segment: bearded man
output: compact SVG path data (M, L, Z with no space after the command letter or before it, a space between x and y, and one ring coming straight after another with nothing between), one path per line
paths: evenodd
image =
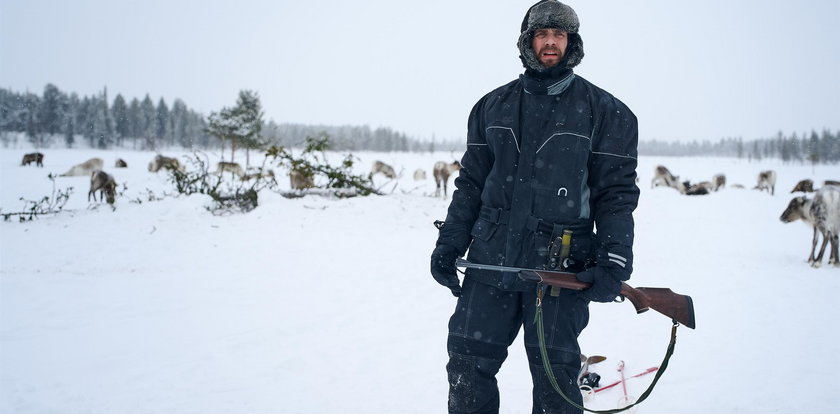
M507 350L524 325L525 344L533 382L533 413L581 413L554 390L544 369L534 320L538 291L545 288L511 273L468 268L461 285L456 272L455 260L469 251L467 258L474 263L575 272L579 280L593 284L585 291L559 290L544 295L541 303L545 328L545 341L551 366L561 390L580 405L581 397L576 379L580 364L580 349L577 338L588 323L590 301L611 302L619 295L620 283L629 279L632 272L634 227L633 215L640 194L636 182L638 130L636 117L622 102L573 72L584 56L577 13L570 7L555 0L544 0L529 8L522 23L518 46L525 71L519 78L486 94L472 109L468 122L467 146L451 202L431 258L431 272L436 281L449 289L459 299L449 323L448 349L449 413L498 413L500 398L495 376L508 354ZM569 254L558 261L553 248L565 232L572 235Z

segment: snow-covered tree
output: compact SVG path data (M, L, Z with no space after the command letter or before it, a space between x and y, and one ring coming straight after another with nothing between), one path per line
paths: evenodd
M263 114L258 94L248 90L241 90L236 105L231 108L224 108L218 112L212 112L208 119L208 125L207 132L223 141L230 140L231 144L231 162L233 162L237 144L242 144L246 149L261 148L267 144L261 134ZM248 154L246 150L246 167L248 162Z
M155 137L159 143L163 143L167 145L171 145L169 119L170 116L169 109L162 97L159 100L156 110L155 125Z
M63 115L65 97L59 89L54 85L50 83L45 86L43 94L43 99L40 106L40 121L43 132L52 135L58 134L62 131L64 114Z
M144 147L147 149L152 149L156 148L154 128L155 128L156 112L154 104L147 93L140 105L141 125L139 138L144 138Z
M115 140L117 145L119 146L123 145L124 140L128 138L131 134L131 130L129 122L128 107L125 100L120 93L116 95L111 110L114 122Z

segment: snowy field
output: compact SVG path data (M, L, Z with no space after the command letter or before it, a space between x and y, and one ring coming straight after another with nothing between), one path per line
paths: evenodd
M358 173L365 173L375 158L393 165L403 176L394 182L375 177L387 195L345 199L310 197L289 200L267 190L260 193L260 206L250 213L216 217L205 209L210 199L199 195L136 203L151 191L174 193L164 174L146 171L153 152L47 149L44 168L18 166L26 149L1 149L0 154L0 209L5 213L22 209L20 197L36 200L53 191L47 173L60 173L93 156L102 158L120 186L115 209L87 201L88 177L58 177L57 188L74 187L66 212L25 223L0 222L0 413L441 413L446 411L446 325L456 299L429 276L429 257L437 234L431 222L444 218L448 201L432 197L431 165L437 160L452 161L452 154L359 154ZM639 413L830 413L840 405L836 382L840 365L837 326L840 267L810 268L806 262L812 231L802 223L783 224L778 218L793 195L789 193L799 179L840 179L840 166L797 165L729 159L642 157L639 171L642 194L636 216L635 272L631 286L667 287L694 298L698 329L680 328L675 356L652 396L640 406ZM593 368L609 383L618 377L617 364L624 359L630 374L659 364L667 346L671 321L653 311L637 316L629 304L593 304L591 321L581 338L583 352L609 358ZM503 413L530 413L530 378L520 337L499 375ZM728 187L708 196L687 197L667 188L650 189L653 168L661 163L683 179L708 180L716 173L727 174ZM759 170L777 170L776 196L753 190ZM614 408L622 393L620 386L599 394L589 407ZM651 375L629 381L629 392L638 396L652 379ZM415 182L411 174L418 168L426 169L430 179ZM117 157L128 161L128 169L112 169Z

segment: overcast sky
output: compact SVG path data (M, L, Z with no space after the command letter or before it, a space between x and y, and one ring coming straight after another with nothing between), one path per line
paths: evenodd
M239 89L258 91L267 117L281 123L387 126L418 138L464 139L468 112L481 96L516 77L523 69L515 46L524 13L536 0L430 0L406 2L379 0L240 0L236 1L0 0L0 87L40 94L48 82L65 91L91 96L107 85L111 101L118 92L128 99L150 95L156 104L161 96L170 106L176 97L204 115L235 103ZM824 128L840 130L840 0L789 1L763 0L708 0L700 3L669 0L567 1L578 12L586 56L575 72L615 95L629 106L639 118L641 139L717 140L724 137L760 138Z

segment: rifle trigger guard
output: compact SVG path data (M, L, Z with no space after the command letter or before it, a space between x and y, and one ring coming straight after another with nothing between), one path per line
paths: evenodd
M624 295L618 295L614 301L612 302L617 303L623 303L625 300L626 299Z

